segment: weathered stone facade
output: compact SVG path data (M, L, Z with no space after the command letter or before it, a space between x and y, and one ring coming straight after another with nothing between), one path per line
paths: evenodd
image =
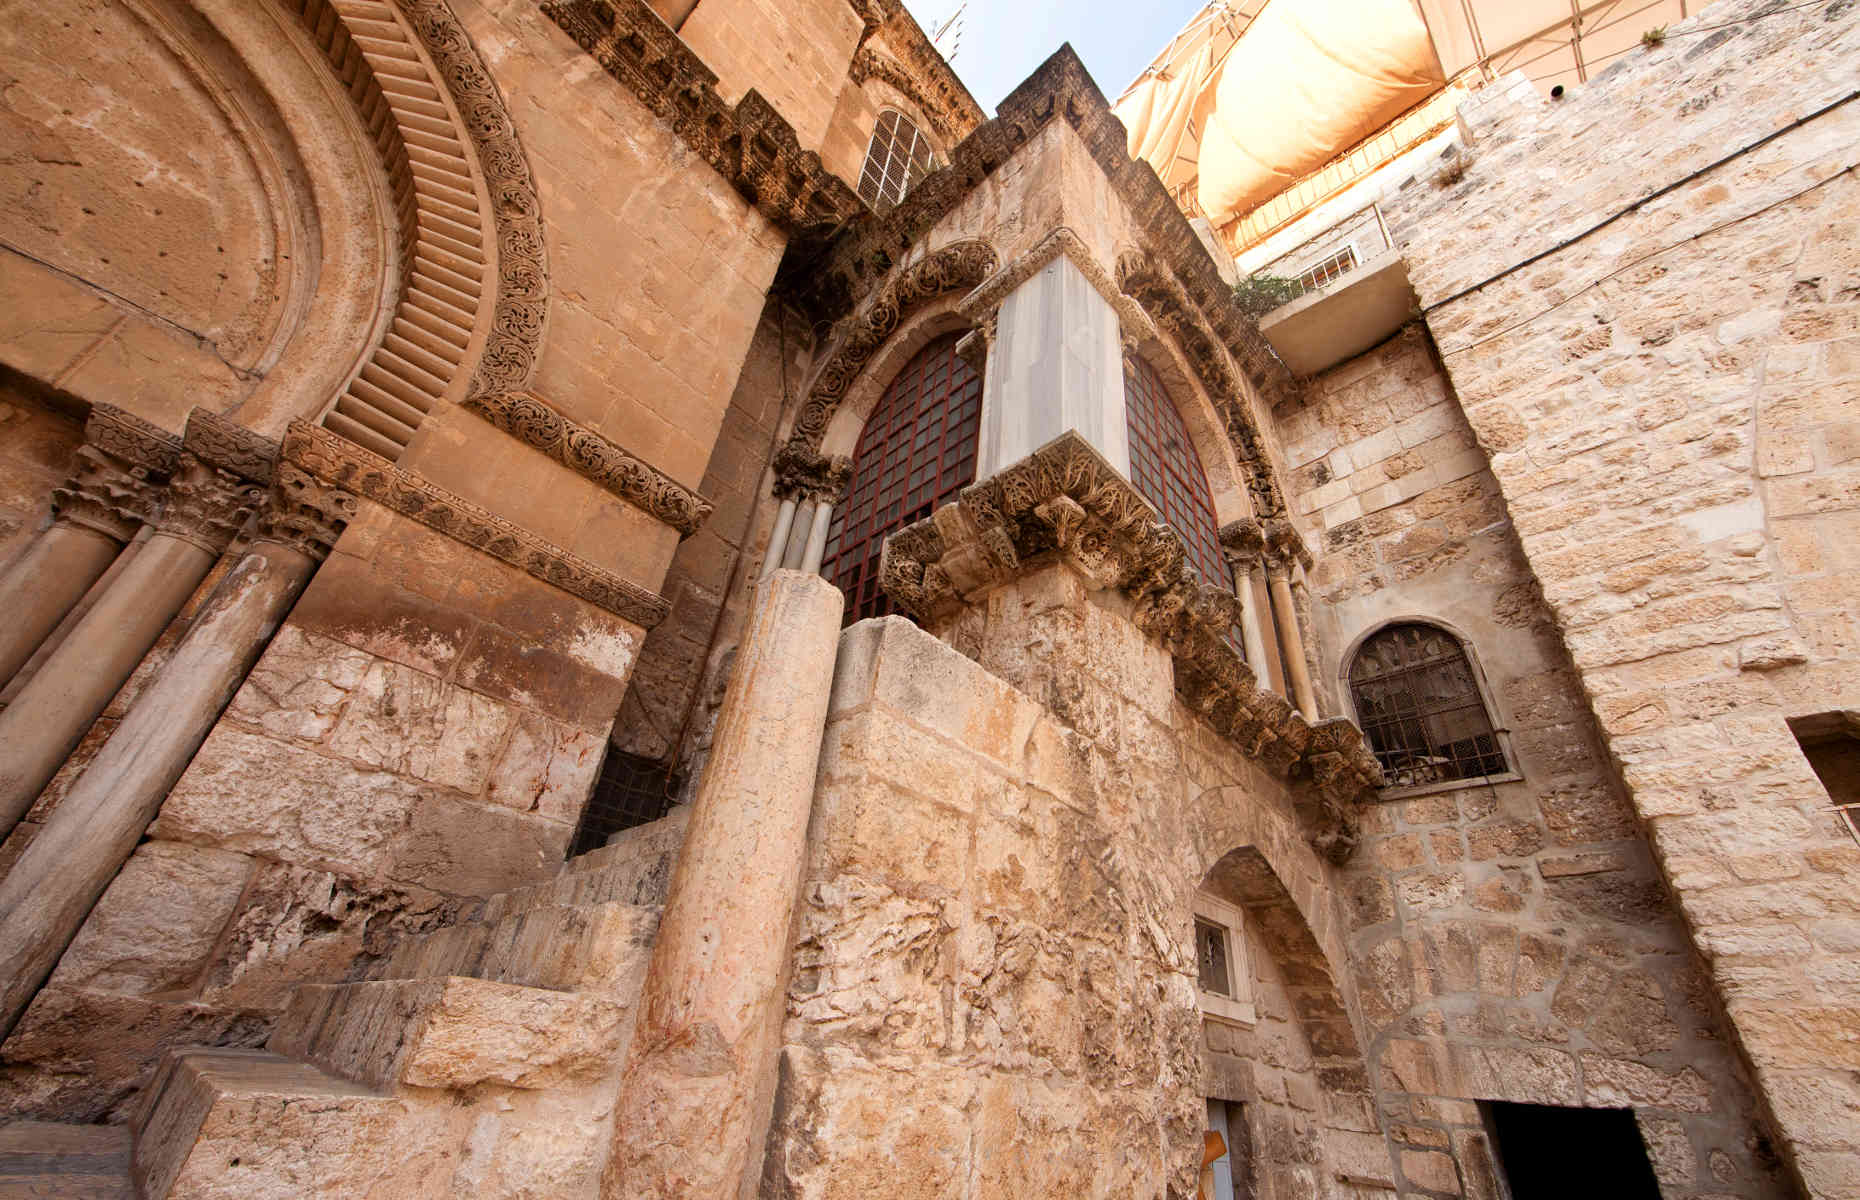
M1860 31L1849 5L1720 4L1554 106L1494 85L1468 105L1465 173L1414 183L1390 214L1422 306L1395 338L1307 380L1285 369L1069 49L985 115L896 0L96 0L68 21L51 5L0 30L13 80L0 133L0 594L21 620L0 636L0 1120L0 1192L168 1196L1195 1197L1214 1103L1243 1195L1276 1199L1509 1195L1493 1105L1630 1110L1662 1196L1717 1200L1860 1192L1854 968L1860 853L1829 797L1852 783L1818 745L1854 723L1855 431L1860 429L1851 77ZM978 380L970 471L933 504L897 495L869 567L896 615L845 622L828 561L893 382L934 348ZM1385 752L1351 674L1366 641L1418 621L1456 644L1492 739L1471 778ZM1206 555L1141 481L1127 389L1137 362L1163 392L1203 476ZM564 862L622 757L679 772L681 804ZM881 113L928 138L933 169L900 200L869 208L857 189Z

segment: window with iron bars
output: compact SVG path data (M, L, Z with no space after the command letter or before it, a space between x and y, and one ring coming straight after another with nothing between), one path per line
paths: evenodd
M1132 483L1183 541L1191 568L1208 585L1231 592L1234 582L1219 545L1213 500L1205 472L1183 420L1159 376L1147 362L1133 355L1126 359L1125 394Z
M596 782L585 807L569 851L571 858L604 846L610 838L619 832L660 819L668 812L679 789L679 779L670 773L667 763L614 749L610 744Z
M1301 295L1318 290L1356 268L1359 263L1353 245L1345 245L1339 250L1299 274L1296 279Z
M1384 628L1363 643L1350 667L1350 687L1359 722L1383 767L1390 787L1404 787L1503 774L1509 768L1464 648L1451 633L1429 624L1409 623Z
M844 501L835 508L824 552L822 575L845 593L847 623L896 611L877 583L884 537L955 499L957 493L974 480L983 379L955 349L959 333L934 340L917 353L892 380L861 432Z
M857 192L874 211L882 211L896 205L934 166L934 150L928 138L906 116L888 108L880 114L869 145Z

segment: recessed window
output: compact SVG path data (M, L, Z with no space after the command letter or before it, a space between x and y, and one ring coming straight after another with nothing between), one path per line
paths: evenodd
M1358 720L1392 787L1407 787L1503 774L1508 766L1464 648L1452 634L1434 625L1410 623L1386 627L1364 642L1351 665L1349 679Z
M1126 409L1132 484L1151 503L1181 539L1191 568L1206 584L1231 593L1233 579L1220 550L1213 501L1206 475L1181 415L1155 370L1139 357L1126 358Z
M1788 723L1811 767L1831 798L1833 811L1841 818L1850 836L1860 841L1860 713L1838 711L1791 719Z
M1255 1020L1251 974L1244 939L1244 920L1240 909L1206 892L1198 892L1194 902L1194 931L1199 1000L1203 1015L1234 1023L1251 1025Z
M954 351L961 334L950 334L926 345L892 380L861 432L845 499L836 507L825 548L821 574L846 594L848 623L896 611L877 584L883 538L955 499L957 493L974 480L983 381L969 361Z
M671 774L666 763L615 749L610 745L570 846L569 857L574 857L604 846L616 833L660 819L668 813L681 781Z
M1234 995L1228 949L1229 930L1208 920L1197 919L1195 923L1199 984L1203 991L1226 997Z
M868 150L858 188L859 195L873 210L882 211L896 205L934 166L934 151L929 139L906 117L895 110L888 109L880 113Z

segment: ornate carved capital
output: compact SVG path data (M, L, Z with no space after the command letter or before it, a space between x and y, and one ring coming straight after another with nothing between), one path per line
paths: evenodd
M161 483L176 469L182 449L180 440L158 427L112 405L96 404L86 422L86 442L75 451L72 475L50 493L54 519L68 520L118 541L128 542L139 526L150 520L159 504Z
M1258 687L1253 673L1227 639L1240 617L1240 600L1229 591L1206 586L1194 575L1179 537L1157 518L1148 503L1076 433L1068 433L1003 471L964 490L960 499L887 538L881 557L880 585L903 610L924 620L942 621L1014 576L1030 561L1064 560L1094 587L1120 590L1133 599L1135 623L1168 649L1175 661L1177 690L1185 701L1247 754L1274 772L1315 771L1307 762L1315 745L1320 753L1345 753L1349 738L1327 721L1325 739L1314 741L1314 729L1284 698ZM1348 759L1353 775L1338 776L1324 763L1325 780L1360 791L1369 786L1361 755ZM1313 837L1331 838L1333 827L1313 824Z
M1289 572L1294 565L1302 565L1308 569L1314 560L1303 540L1289 520L1280 518L1264 522L1263 530L1265 542L1264 551L1268 569L1275 572Z
M243 527L266 493L264 488L231 471L221 469L190 451L183 453L180 466L168 484L155 526L156 531L194 544L217 559Z
M509 392L466 398L462 406L585 477L686 536L694 534L715 508L713 504L592 430L564 416L540 398L530 393Z
M784 499L807 500L835 504L843 497L851 475L852 464L849 458L826 456L808 447L790 442L779 450L774 461L776 477L773 489L776 496Z
M202 462L251 482L263 485L270 483L279 448L276 442L227 418L196 406L189 412L183 441L186 451Z
M1261 522L1256 518L1248 517L1238 519L1220 528L1218 536L1224 555L1230 564L1239 570L1249 571L1259 564L1265 554L1266 546L1265 532Z
M294 463L280 460L264 508L258 513L257 538L282 543L318 562L323 561L356 513L356 497L315 477Z
M647 629L663 621L669 606L663 598L538 537L532 533L328 431L294 420L285 434L281 458L320 482L379 504Z
M792 127L752 88L733 107L716 91L717 78L643 0L547 0L541 10L674 131L694 153L723 175L764 216L788 232L846 222L864 211L864 204L845 183L824 169L816 152L803 150Z
M828 342L833 348L814 379L790 437L790 445L818 449L831 419L860 371L897 328L904 318L938 296L975 287L994 270L999 258L992 246L980 239L969 239L949 244L897 272L867 307L843 320Z

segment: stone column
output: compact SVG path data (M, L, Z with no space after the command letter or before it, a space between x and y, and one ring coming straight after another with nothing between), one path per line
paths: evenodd
M7 1036L139 839L353 512L354 498L324 487L294 467L283 465L252 545L216 587L172 657L0 883L0 1040Z
M976 478L986 479L1068 431L1075 431L1126 478L1130 469L1124 394L1122 335L1117 313L1068 256L1060 254L1005 297L997 313L984 389Z
M153 512L159 495L159 481L174 471L180 450L180 440L128 413L107 405L96 405L86 424L86 442L78 450L72 477L51 493L53 521L0 577L0 688L6 685L93 586Z
M809 533L799 569L808 574L818 574L823 563L825 547L829 534L834 508L834 502L823 499L818 502L814 515L813 523Z
M781 567L796 509L794 497L786 496L781 498L775 522L770 537L758 582L766 579Z
M810 497L800 501L783 555L782 568L786 570L800 570L816 507L814 500Z
M609 1200L731 1200L755 1195L773 1094L792 938L821 741L833 677L844 597L818 577L782 570L764 582L737 660L670 889L640 1001L640 1014L615 1112L614 1145L601 1194Z
M1269 521L1265 527L1266 572L1283 664L1292 701L1308 721L1320 720L1313 690L1291 585L1293 567L1308 554L1296 532L1286 520Z
M1259 680L1269 681L1271 670L1260 613L1259 597L1262 591L1261 560L1264 550L1263 530L1257 520L1245 518L1222 527L1218 535L1225 555L1234 574L1235 590L1242 600L1242 628L1243 644L1249 665Z

